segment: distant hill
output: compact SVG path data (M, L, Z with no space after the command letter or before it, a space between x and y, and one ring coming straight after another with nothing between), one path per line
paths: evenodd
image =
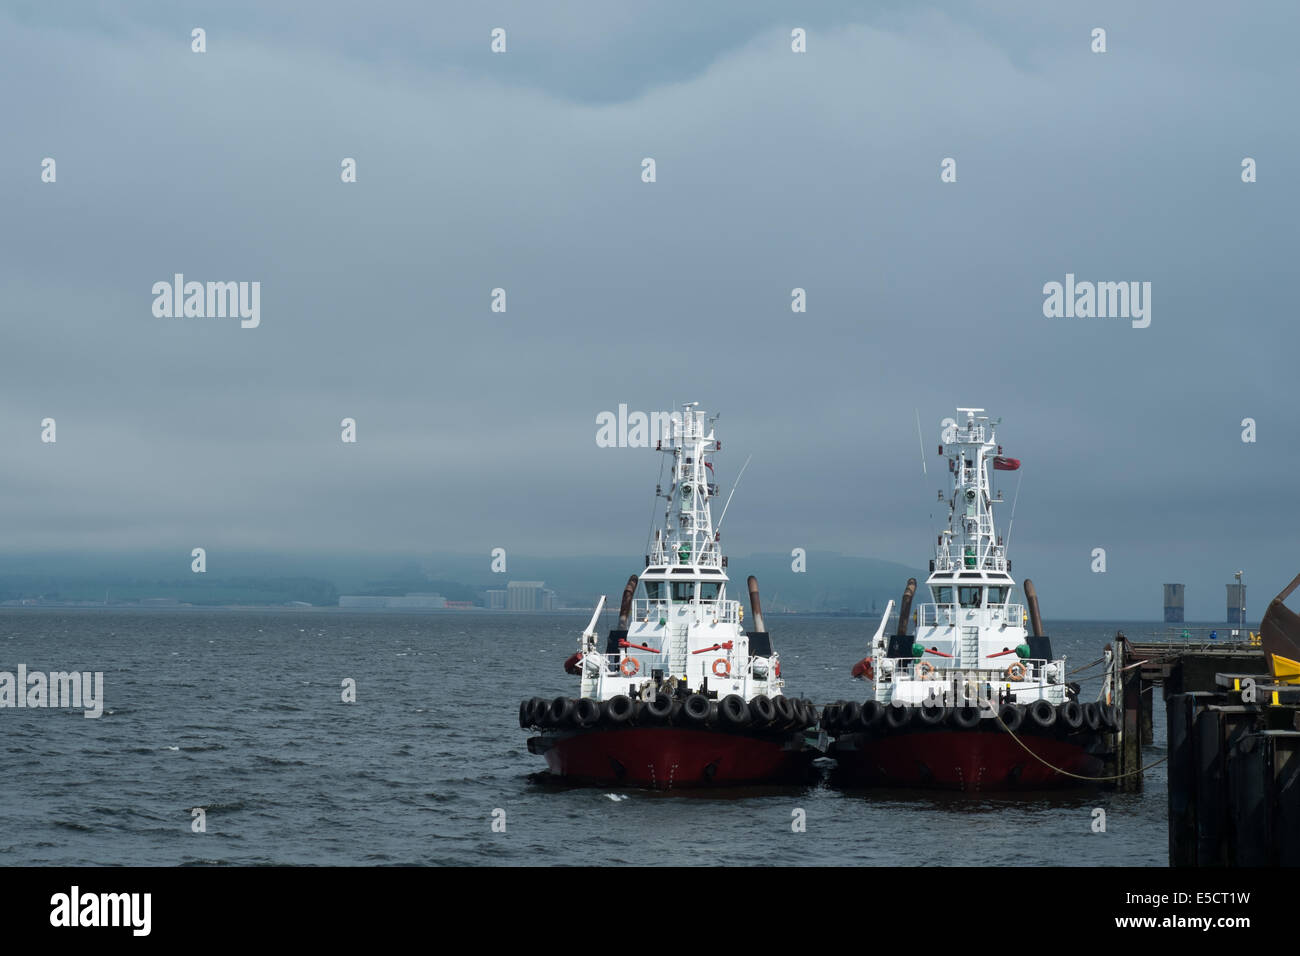
M206 574L192 573L187 549L172 553L0 555L0 601L31 600L136 602L151 599L167 599L196 604L281 604L301 601L318 606L336 605L339 594L399 594L434 591L454 600L483 602L487 588L504 588L509 580L540 580L556 591L562 605L589 607L603 594L616 600L628 575L642 571L639 558L508 556L506 573L492 573L490 556L444 553L424 555L340 555L248 554L208 551ZM768 554L729 557L732 598L746 599L745 578L752 573L758 578L766 610L867 612L900 595L908 576L924 577L922 572L899 563L827 552L808 552L805 572L793 572L790 555Z
M790 556L781 554L760 554L728 561L732 579L743 593L747 576L753 573L758 579L765 609L805 611L869 611L874 606L882 610L890 599L899 599L909 576L924 581L925 572L896 562L825 552L810 552L807 556L805 573L792 573Z

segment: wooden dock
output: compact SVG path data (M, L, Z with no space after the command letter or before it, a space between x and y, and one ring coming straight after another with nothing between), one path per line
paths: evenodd
M1116 637L1124 646L1123 656L1125 665L1140 663L1139 673L1144 689L1158 685L1162 687L1166 696L1197 691L1212 691L1216 689L1215 675L1228 672L1255 675L1268 674L1268 668L1262 648L1247 641L1194 641L1138 642L1129 641L1122 633Z
M1154 742L1153 721L1153 687L1160 686L1167 702L1171 695L1196 692L1212 692L1217 688L1216 675L1222 672L1265 675L1268 669L1262 648L1249 641L1211 640L1206 637L1194 639L1133 642L1120 631L1115 638L1109 683L1123 712L1122 726L1116 737L1115 758L1111 771L1119 777L1114 787L1128 793L1142 790L1142 746Z
M1142 696L1141 721L1141 744L1153 743L1151 687L1161 686L1165 697L1186 692L1211 691L1215 686L1215 676L1221 672L1264 675L1269 672L1262 648L1247 641L1211 641L1207 640L1135 642L1127 639L1121 632L1116 639L1121 648L1121 663L1125 668L1137 664L1138 689Z
M1112 786L1122 791L1141 791L1144 768L1141 744L1152 742L1152 688L1161 685L1166 707L1168 740L1168 833L1170 866L1300 866L1300 685L1273 682L1263 646L1253 641L1178 640L1133 642L1121 632L1106 649L1106 673L1103 694L1120 705L1123 714L1107 773L1114 775Z
M1212 691L1183 691L1166 697L1169 741L1169 857L1171 866L1300 866L1300 686L1276 684L1256 674L1219 673Z

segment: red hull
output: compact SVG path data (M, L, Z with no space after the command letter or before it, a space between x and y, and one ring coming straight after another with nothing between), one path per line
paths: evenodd
M837 760L837 774L845 783L973 791L998 791L1068 787L1088 784L1049 769L1029 754L1006 732L975 729L908 732L878 736L851 734L837 738L830 754ZM1021 735L1021 740L1043 760L1070 773L1091 777L1103 774L1103 761L1085 747L1091 738L1082 734L1076 740Z
M665 789L685 787L784 782L797 780L806 774L816 753L804 747L802 735L756 737L735 733L665 727L643 727L546 735L529 740L530 751L544 754L552 774L581 781Z

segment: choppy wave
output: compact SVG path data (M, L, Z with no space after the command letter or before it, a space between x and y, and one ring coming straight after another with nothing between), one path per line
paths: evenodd
M54 660L105 672L105 717L5 711L0 821L0 859L11 864L295 865L768 864L888 865L926 860L953 865L1165 865L1164 772L1152 771L1141 795L1083 792L1010 798L915 793L841 792L824 785L667 794L575 787L549 779L517 725L518 700L575 691L559 664L571 653L586 616L429 616L418 620L384 615L313 616L309 642L300 617L283 613L232 612L184 614L4 611L7 661ZM779 619L771 623L792 692L824 701L863 695L847 668L862 655L872 623L854 619ZM1057 625L1053 641L1075 661L1091 661L1116 625ZM1109 829L1124 839L1091 833L1092 807L1107 809ZM791 810L806 810L807 832L791 832ZM342 702L341 682L356 681L356 703ZM1156 705L1156 739L1163 740L1163 708ZM493 830L494 811L504 811L505 832ZM508 652L516 662L510 668L479 663L500 661ZM204 832L195 832L196 808L202 809ZM578 839L585 832L601 832L605 841Z

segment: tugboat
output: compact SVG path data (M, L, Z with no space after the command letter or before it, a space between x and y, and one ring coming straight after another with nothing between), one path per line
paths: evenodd
M785 782L803 780L818 752L806 738L820 716L813 702L785 696L780 660L765 629L756 579L748 577L754 631L744 631L741 602L727 599L727 563L710 510L718 491L710 456L721 448L712 419L691 403L669 417L669 435L655 446L671 458L671 484L655 490L667 503L642 574L630 576L623 594L616 628L609 631L603 648L598 646L597 621L604 604L603 596L564 669L579 679L578 697L524 700L519 707L519 727L540 732L528 740L529 752L544 756L552 775L572 781L660 789L713 785Z
M1025 606L1011 601L1016 586L1005 544L994 526L993 507L1004 500L992 491L989 470L1017 470L1021 462L1002 455L993 423L976 408L959 408L964 420L945 422L938 453L947 458L952 485L947 529L939 535L926 586L932 601L911 609L918 582L910 578L902 597L896 634L885 634L894 603L890 601L871 641L871 654L853 666L852 676L873 682L874 698L861 703L840 701L824 708L822 726L835 737L830 750L838 780L846 784L993 791L1075 786L1101 774L1121 717L1110 699L1080 702L1078 685L1068 682L1064 658L1054 658L1049 637L1044 634L1033 582L1024 580Z

